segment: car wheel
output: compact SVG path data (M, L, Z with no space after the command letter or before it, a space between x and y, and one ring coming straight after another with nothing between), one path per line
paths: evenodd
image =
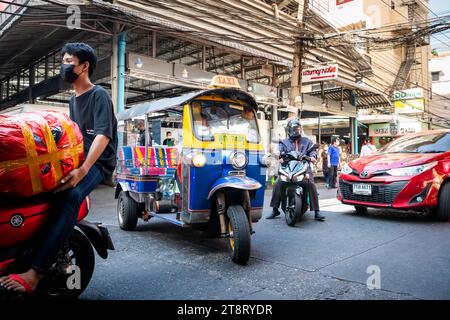
M367 215L368 211L367 207L357 206L355 206L355 214L360 215Z
M437 209L436 210L436 220L439 221L444 222L448 222L450 219L450 182L447 182L442 186L439 194L438 205Z

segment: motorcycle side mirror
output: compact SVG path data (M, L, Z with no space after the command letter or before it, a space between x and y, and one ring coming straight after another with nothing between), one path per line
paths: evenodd
M319 147L319 145L317 144L315 144L311 146L308 150L309 151L317 150Z

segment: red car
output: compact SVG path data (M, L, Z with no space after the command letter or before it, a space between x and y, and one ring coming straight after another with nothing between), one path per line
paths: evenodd
M393 141L375 153L355 160L345 165L339 178L338 199L345 204L354 205L357 213L363 214L367 212L367 207L387 208L424 211L434 214L436 219L440 221L449 221L450 217L450 130L435 130L419 133L406 135Z

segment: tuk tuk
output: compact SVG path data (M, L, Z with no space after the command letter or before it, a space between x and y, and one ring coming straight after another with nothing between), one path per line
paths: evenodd
M231 259L238 264L246 264L250 256L251 244L251 236L254 232L252 224L258 221L262 216L267 167L274 161L265 152L257 121L257 104L253 97L240 89L237 79L223 76L216 76L208 89L189 93L181 96L153 101L125 110L117 115L118 120L126 122L144 116L146 136L144 146L123 146L119 148L119 159L115 177L117 182L115 196L118 201L117 212L120 229L133 231L139 218L147 221L152 218L160 218L181 227L194 227L202 230L211 236L226 238ZM180 140L176 146L162 145L156 141L150 147L150 124L156 119L170 118L180 129Z

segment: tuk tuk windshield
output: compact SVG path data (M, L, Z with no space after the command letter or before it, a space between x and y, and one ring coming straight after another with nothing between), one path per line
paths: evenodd
M193 101L192 105L194 132L197 139L207 141L214 141L214 134L245 134L249 143L259 143L259 134L255 111L250 106L227 102L217 101Z

